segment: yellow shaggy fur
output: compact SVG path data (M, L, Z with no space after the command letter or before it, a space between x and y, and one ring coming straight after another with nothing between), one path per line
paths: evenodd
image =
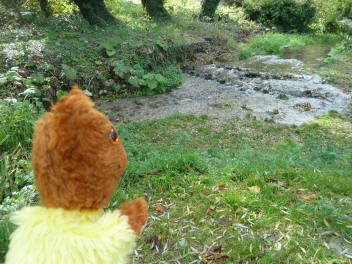
M119 210L103 213L103 210L86 211L70 210L70 211L59 208L47 208L36 206L34 207L28 207L16 212L12 215L11 221L19 227L16 230L12 235L9 250L6 257L5 264L46 264L44 263L56 264L125 264L129 261L128 256L132 253L135 243L136 235L128 223L128 217L120 214Z

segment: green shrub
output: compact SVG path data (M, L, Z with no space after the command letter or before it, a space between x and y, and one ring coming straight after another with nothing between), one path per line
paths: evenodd
M344 31L339 22L345 18L352 19L352 0L314 0L314 5L317 10L313 25L314 29L323 32L335 32Z
M315 14L315 7L313 7L311 0L304 0L300 1L292 0L245 0L243 4L244 12L248 15L251 20L259 22L267 26L276 26L279 30L287 32L288 31L296 31L301 32L307 30L308 25L312 20Z

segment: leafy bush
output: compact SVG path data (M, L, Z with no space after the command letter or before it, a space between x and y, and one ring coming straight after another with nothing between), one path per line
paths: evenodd
M344 31L344 28L338 22L344 19L352 19L352 2L349 0L314 0L314 7L315 5L317 10L313 25L314 29L323 32L335 32Z
M292 0L245 0L243 4L243 8L245 13L249 16L249 19L262 23L267 26L273 26L277 27L280 31L296 31L301 32L307 30L307 26L312 20L315 14L315 7L313 7L311 0L304 0L300 1Z
M164 93L170 88L180 85L182 81L182 75L181 70L177 67L171 65L165 68L156 69L152 72L149 72L143 68L140 64L136 64L132 66L128 66L122 61L116 61L112 63L113 70L120 82L130 85L136 91L142 92L142 94L151 95L158 93Z

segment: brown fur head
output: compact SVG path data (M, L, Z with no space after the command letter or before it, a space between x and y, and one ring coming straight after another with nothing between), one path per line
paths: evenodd
M63 97L52 107L52 111L45 114L35 125L33 141L32 162L35 178L35 183L44 206L52 208L77 209L98 209L107 204L127 164L127 159L125 151L120 141L115 144L109 135L112 129L117 133L110 121L101 113L94 108L94 103L78 88L74 87L68 95Z

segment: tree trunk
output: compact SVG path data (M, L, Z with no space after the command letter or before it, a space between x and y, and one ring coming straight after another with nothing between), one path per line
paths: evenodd
M78 6L83 17L92 25L102 25L116 22L116 18L108 11L105 5L104 0L73 0L77 6Z
M50 16L50 12L48 6L48 0L39 0L41 10L46 17Z
M212 20L214 17L215 12L220 1L221 0L203 0L202 2L202 6L200 15L200 19L204 19L206 17L210 18Z
M170 19L170 16L166 9L164 7L164 0L142 0L142 4L144 8L148 14L151 18L158 21L162 20L166 20Z

